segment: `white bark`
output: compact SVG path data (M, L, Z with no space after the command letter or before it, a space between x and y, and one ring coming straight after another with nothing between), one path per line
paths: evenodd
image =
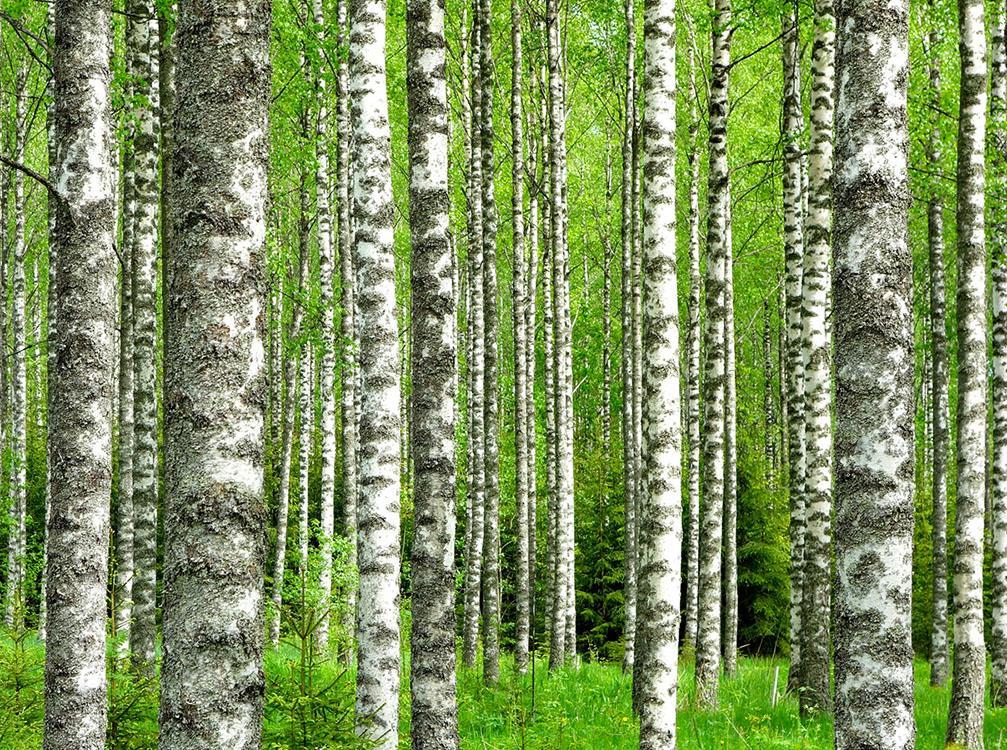
M909 750L915 746L911 628L914 433L911 256L907 242L908 176L907 88L908 68L908 3L855 0L839 4L836 27L842 30L835 67L842 72L836 96L834 196L834 278L836 378L836 471L835 724L837 750Z
M724 485L722 586L723 590L723 606L721 632L721 648L725 675L733 676L737 670L738 609L737 526L738 517L737 494L737 400L733 252L733 209L729 180L724 205L725 240L724 347L725 369L724 404Z

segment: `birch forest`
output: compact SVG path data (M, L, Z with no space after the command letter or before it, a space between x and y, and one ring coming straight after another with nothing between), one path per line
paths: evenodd
M0 0L0 750L994 750L1007 747L1007 0L675 0Z

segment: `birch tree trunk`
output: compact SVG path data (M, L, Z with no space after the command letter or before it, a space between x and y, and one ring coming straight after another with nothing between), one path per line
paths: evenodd
M725 294L727 267L727 212L729 208L727 146L728 86L729 81L731 5L730 0L716 0L713 28L713 70L709 100L709 163L706 307L707 311L704 410L703 480L704 502L701 510L698 627L696 659L696 683L700 705L711 707L717 706L721 644L721 550L725 488Z
M164 656L161 672L160 745L161 750L258 749L262 733L264 598L263 584L265 512L263 478L264 277L266 220L267 114L270 93L269 7L266 2L209 7L181 0L177 28L177 104L174 119L174 137L178 158L172 161L172 247L168 257L169 287L166 360L166 464L164 598Z
M152 676L154 671L156 624L157 516L156 473L157 421L155 396L156 278L158 204L157 164L156 69L157 21L153 6L142 0L132 0L134 17L129 20L136 29L135 41L137 45L133 83L135 96L145 103L136 109L133 148L134 173L132 225L132 270L134 401L133 479L134 539L132 601L133 624L130 630L131 666L143 675Z
M415 482L415 531L412 553L412 624L411 639L412 742L416 750L445 750L458 747L454 591L455 485L455 417L453 393L455 379L456 347L452 249L449 241L448 120L444 0L410 0L407 13L410 182L410 224L413 251L411 268L413 345L412 358Z
M396 368L398 334L395 307L390 135L385 68L385 29L386 7L384 0L367 0L352 5L348 90L351 99L354 250L358 310L357 332L368 345L360 351L360 461L359 465L360 591L358 625L357 713L360 733L376 741L379 750L394 750L398 745L399 655L399 525L400 481L399 477L400 385Z
M469 168L469 242L470 305L468 326L470 330L471 342L469 410L470 432L468 436L472 467L469 495L470 512L465 555L463 661L467 667L475 667L479 635L480 601L483 574L485 475L485 449L484 364L485 360L484 295L484 262L482 181L481 120L482 92L480 70L480 25L474 12L472 31L473 38L471 53L471 97L472 101L471 148Z
M949 667L948 659L947 610L948 593L947 570L947 468L949 444L948 366L943 226L944 203L939 188L933 187L928 202L928 243L929 251L930 313L929 330L931 342L932 363L930 388L933 456L931 482L932 499L933 597L933 613L930 656L931 672L930 681L933 686L943 685L947 679ZM930 98L935 109L928 139L928 161L931 169L939 173L941 156L940 131L937 113L940 107L940 64L936 55L937 35L932 28L928 35Z
M721 645L725 675L733 676L737 669L738 614L737 510L737 395L733 264L733 210L729 180L724 201L725 223L725 291L724 342L725 364L724 462L723 571L723 603Z
M908 75L908 3L855 0L839 4L835 28L843 29L835 66L843 72L836 100L834 195L834 276L836 379L836 514L835 726L837 750L910 750L915 746L911 612L913 512L913 403L911 254L907 243L908 177L907 79Z
M991 680L990 688L992 705L1000 707L1007 705L1007 262L1004 257L1003 231L1007 228L1007 180L1004 175L1005 146L1007 142L1007 53L1004 34L1005 12L999 5L992 30L993 46L990 138L989 143L992 168L990 176L990 229L992 286L993 358L993 451L991 468L992 536L992 573ZM938 470L937 463L947 454L938 454L935 446L934 461L934 475ZM934 427L935 444L939 420L935 402ZM943 654L946 675L946 620L942 632L945 637ZM934 637L938 636L935 606ZM946 602L946 570L944 588Z
M801 156L801 137L803 129L803 113L801 103L798 7L796 1L785 11L783 23L785 31L783 49L784 89L783 105L784 169L783 176L784 240L786 271L785 311L786 393L785 441L788 446L790 525L790 660L787 689L795 693L800 686L801 673L803 570L805 527L804 403L804 375L801 342L802 325L801 314L803 263L803 234ZM785 377L781 371L781 385Z
M675 750L676 728L682 537L681 472L681 409L678 295L676 273L676 51L675 0L646 0L644 7L644 109L646 113L643 130L644 214L643 220L644 350L643 478L639 525L639 595L640 675L639 696L641 750Z
M483 643L483 677L488 684L495 684L499 679L500 565L500 523L498 399L498 354L499 320L497 304L497 274L496 263L497 211L494 193L494 79L495 73L492 46L492 13L491 0L479 0L480 53L479 82L481 89L480 113L482 176L481 188L483 217L482 221L484 336L484 438L485 442L484 467L485 492L482 585Z
M522 90L523 81L521 0L511 0L511 32L512 66L510 113L511 122L512 232L512 298L515 367L514 372L515 424L515 501L517 546L516 589L517 609L515 633L515 667L520 674L526 672L528 663L531 602L530 577L530 536L534 529L529 524L528 409L534 404L533 391L528 387L526 314L528 292L526 276L527 265L524 241L524 148Z
M636 537L635 425L633 403L634 398L633 343L632 327L633 321L633 251L635 242L633 220L633 157L635 120L635 77L636 41L635 0L626 0L625 7L627 41L626 60L626 85L622 151L621 226L622 252L622 277L621 284L622 306L622 335L621 364L623 391L622 431L623 437L624 553L624 647L623 670L632 674L635 660L635 642L637 614Z
M961 72L957 178L958 202L956 217L959 267L957 294L958 340L958 412L954 582L954 646L952 684L947 741L970 749L983 747L983 719L986 659L983 620L983 561L987 417L986 300L985 194L986 76L987 69L984 4L977 0L962 0L959 9Z
M54 133L57 157L53 243L57 249L54 295L61 301L51 343L53 366L49 373L52 402L47 454L51 457L51 504L48 524L47 643L45 658L45 750L102 750L105 745L107 712L106 647L106 595L112 463L111 455L116 277L113 144L110 104L111 6L97 0L56 0L53 67Z
M699 585L700 456L701 450L700 425L700 341L701 337L700 318L701 291L700 248L699 186L700 170L698 139L699 119L695 73L695 59L691 45L689 49L690 115L688 139L689 187L689 282L687 355L688 361L687 386L689 499L688 503L686 569L686 585L683 635L685 647L694 648L696 644Z
M335 361L335 317L333 294L335 264L332 233L332 217L329 199L330 187L327 84L322 65L326 28L322 0L312 0L312 11L319 56L318 66L315 71L316 114L315 145L316 208L318 227L319 263L322 349L320 354L321 446L319 525L320 538L319 548L321 559L319 582L322 609L316 635L319 648L326 651L329 642L331 597L332 593L332 540L334 533L334 511L336 452Z
M831 271L832 196L831 191L833 152L835 21L832 0L815 0L815 33L812 51L812 94L810 150L808 169L808 206L802 280L802 331L804 355L805 399L804 407L806 476L804 497L806 524L805 532L802 606L801 689L799 697L801 711L805 716L814 711L831 712L830 657L832 549L831 530L833 481L832 408L832 359L828 326Z
M305 341L302 345L299 376L300 380L299 393L299 425L298 446L299 450L298 473L299 484L298 529L297 537L298 547L298 573L301 578L301 586L306 586L308 573L310 485L310 466L314 416L312 385L313 381L313 351L311 345Z
M538 500L537 483L537 412L535 393L537 356L536 352L537 292L539 253L539 223L540 195L543 177L539 171L539 140L529 127L529 160L527 173L534 184L529 194L527 230L525 327L526 331L525 368L525 382L527 397L525 436L527 440L526 460L528 467L528 507L529 615L529 649L534 660L536 623L537 535ZM533 74L533 83L538 79Z

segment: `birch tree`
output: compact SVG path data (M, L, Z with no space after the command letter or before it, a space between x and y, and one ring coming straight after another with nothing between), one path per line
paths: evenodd
M385 64L385 28L386 6L384 0L369 0L352 5L351 16L349 71L353 149L351 156L352 189L353 243L358 307L357 332L369 344L360 350L360 421L359 470L360 588L357 624L358 661L356 707L360 733L375 740L377 748L393 750L398 742L399 652L399 479L400 386L397 364L398 329L395 306L390 139Z
M456 359L455 308L452 253L449 240L448 119L446 76L446 48L443 0L411 0L407 9L410 182L410 224L412 239L412 357L416 523L412 554L413 620L411 650L412 732L413 748L436 750L458 747L454 600L455 462L453 391Z
M839 4L835 28L843 29L835 65L842 73L836 96L834 196L834 278L836 377L836 512L835 728L837 750L871 747L881 750L911 750L915 745L911 619L913 508L913 366L911 256L907 241L908 177L907 79L908 75L908 3L855 0Z
M955 547L953 566L954 632L952 690L946 741L968 748L982 748L986 658L983 617L983 564L987 415L986 291L985 198L986 76L987 67L984 4L975 0L963 0L959 7L961 73L958 134L957 213L959 274L956 297L958 325L958 412Z
M643 128L643 256L645 303L644 312L644 410L643 477L639 524L639 602L640 668L639 673L640 749L674 750L676 744L677 681L682 539L681 471L681 413L679 319L676 271L676 49L675 0L648 0L644 7L644 109L646 113Z
M112 463L111 455L116 274L113 151L110 90L111 6L97 0L56 0L53 66L54 134L56 148L53 243L56 248L55 295L60 301L50 345L53 356L49 390L52 395L47 452L51 459L51 502L47 533L49 567L46 589L45 717L44 750L100 750L105 747L107 711L106 648L106 595Z
M737 537L738 510L737 463L737 384L735 330L733 229L733 208L729 180L724 205L725 216L724 245L725 256L724 335L725 384L724 391L724 463L723 555L723 606L721 632L721 644L724 673L731 677L737 670L738 612L738 580Z

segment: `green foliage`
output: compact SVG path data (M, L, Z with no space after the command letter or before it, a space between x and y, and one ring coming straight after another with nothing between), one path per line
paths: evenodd
M43 720L44 664L43 652L36 638L27 630L22 629L14 632L0 632L0 746L6 750L26 750L41 746L41 731Z

